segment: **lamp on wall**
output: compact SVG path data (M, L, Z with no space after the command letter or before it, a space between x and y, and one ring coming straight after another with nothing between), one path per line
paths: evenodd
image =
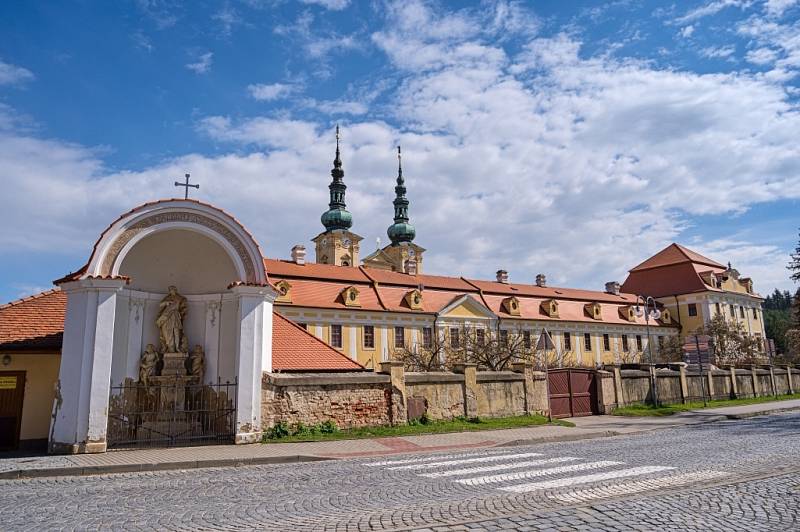
M8 354L7 354L2 357L2 364L3 366L7 366L11 364L12 359L10 355Z

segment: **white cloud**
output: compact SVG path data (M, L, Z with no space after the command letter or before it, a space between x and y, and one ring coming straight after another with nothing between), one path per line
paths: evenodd
M330 10L342 10L346 8L350 5L350 0L299 0L304 4L313 4L318 5Z
M737 26L737 30L739 34L752 39L761 50L757 49L752 55L748 53L748 59L755 59L754 63L764 65L772 63L772 70L767 74L774 80L780 82L788 80L797 75L800 65L800 20L790 24L782 24L771 19L753 16Z
M22 83L33 80L35 77L31 71L25 68L8 63L5 62L0 59L0 85L13 85Z
M213 52L207 52L200 55L195 62L186 64L185 67L190 70L198 74L204 74L210 71L213 61Z
M767 0L765 4L765 10L768 16L778 18L782 17L785 12L798 4L798 0Z
M270 101L284 98L292 93L295 89L294 85L281 83L274 83L272 84L252 84L247 87L247 90L251 97L257 100L264 101Z
M683 25L710 16L714 15L729 7L737 7L741 9L749 8L752 4L752 1L746 0L714 0L701 6L691 10L682 16L675 19L672 22L679 25Z
M683 38L687 38L691 37L695 30L694 26L690 24L690 25L686 26L681 29L679 33Z
M212 15L212 19L220 24L221 28L221 34L226 37L231 35L234 27L243 22L237 12L226 3L221 9Z
M733 45L725 45L723 46L713 46L704 48L700 51L700 55L707 58L718 59L726 59L730 58L734 55L736 51L736 47Z
M141 12L155 23L156 27L161 30L171 28L176 24L180 17L178 13L182 8L178 0L136 0L136 4Z
M754 64L761 65L771 64L778 58L779 54L774 50L765 47L747 51L746 56L746 60Z

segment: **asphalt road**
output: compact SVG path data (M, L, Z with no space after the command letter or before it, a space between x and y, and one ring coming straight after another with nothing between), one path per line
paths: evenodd
M490 530L776 530L800 530L800 414L794 413L656 431L644 434L591 440L446 453L266 466L0 481L0 530L100 529L371 530L381 529Z

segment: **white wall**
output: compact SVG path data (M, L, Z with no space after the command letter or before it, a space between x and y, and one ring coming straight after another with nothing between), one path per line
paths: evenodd
M119 269L119 274L132 278L130 288L150 292L166 292L167 286L174 285L182 295L205 294L224 291L231 282L240 280L233 263L226 251L211 238L189 230L174 229L156 233L146 237L136 244L125 257Z

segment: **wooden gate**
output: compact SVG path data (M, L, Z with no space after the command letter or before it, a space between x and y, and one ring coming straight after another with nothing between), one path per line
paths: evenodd
M26 373L22 371L0 371L0 450L13 450L17 448L19 442Z
M589 369L561 368L549 370L548 379L550 398L550 405L552 417L557 418L585 416L589 416L597 413L597 389L594 371Z

